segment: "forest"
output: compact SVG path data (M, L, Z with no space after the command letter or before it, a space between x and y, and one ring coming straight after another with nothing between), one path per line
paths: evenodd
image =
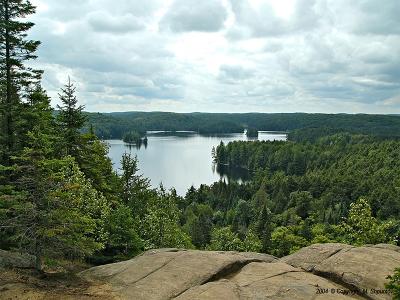
M8 1L0 13L4 30L0 31L1 109L0 160L0 249L24 252L34 255L38 272L45 266L80 260L93 264L101 264L130 258L148 249L169 247L214 250L254 251L283 256L314 243L341 242L356 245L384 243L399 244L400 226L400 146L399 135L400 116L290 114L221 114L125 113L102 114L86 113L76 96L76 88L70 79L59 91L60 105L55 109L50 106L50 99L41 84L42 71L29 67L27 61L35 59L40 42L27 39L26 33L34 24L24 20L36 10L28 1ZM246 127L255 130L290 130L288 142L233 142L226 145L222 143L212 152L216 164L247 169L253 174L250 180L242 184L220 181L209 186L189 187L185 197L178 196L173 189L151 188L149 180L139 174L137 159L127 154L121 158L121 171L116 173L108 156L108 147L102 138L119 138L126 134L129 139L138 139L145 130L191 130L203 133L238 132Z

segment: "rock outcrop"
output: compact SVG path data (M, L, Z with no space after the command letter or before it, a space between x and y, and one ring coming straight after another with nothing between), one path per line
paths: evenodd
M384 288L387 275L392 274L395 267L400 266L400 247L382 244L373 246L355 247L342 244L317 244L304 248L289 256L279 259L269 255L254 253L222 252L169 249L151 250L131 260L92 268L81 273L83 278L92 282L103 282L110 285L113 296L120 299L175 299L179 300L200 299L219 299L223 300L246 299L391 299L391 295Z
M35 257L27 254L21 254L19 253L2 250L0 250L0 267L18 268L25 269L34 268L35 264Z

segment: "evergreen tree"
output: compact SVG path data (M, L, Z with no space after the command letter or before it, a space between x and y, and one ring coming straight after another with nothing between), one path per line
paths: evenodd
M51 137L41 132L37 127L29 135L29 144L16 159L17 164L13 176L16 180L11 183L8 194L4 193L0 198L2 205L2 218L0 227L11 229L11 239L19 249L23 249L36 256L36 268L40 270L43 257L57 257L65 255L72 257L78 257L90 254L102 247L102 242L105 238L104 225L104 216L107 212L107 206L101 195L97 193L79 170L72 158L58 159L52 158L52 150Z
M57 121L60 128L62 139L62 147L65 151L65 155L71 155L74 157L78 157L81 144L81 137L80 130L84 125L86 121L86 118L83 112L84 106L78 105L78 101L75 95L76 89L74 85L71 82L70 78L68 78L68 83L61 90L59 97L63 105L56 105L59 111L57 117Z
M272 216L272 214L265 204L260 213L256 224L255 229L256 232L261 241L262 246L261 250L265 253L268 253L271 247L271 235L273 231Z
M187 231L190 235L192 239L193 244L198 248L203 249L209 243L211 236L212 223L213 215L213 211L210 206L202 204L191 203L193 204L188 207L185 213L187 220L185 227L187 227Z
M35 7L31 4L29 0L0 0L0 80L1 130L0 141L3 146L2 157L5 164L10 164L10 156L14 153L16 141L21 136L16 136L15 127L18 120L18 115L20 110L21 98L26 95L32 85L37 83L40 79L42 72L26 66L25 62L36 58L35 52L40 42L27 39L27 32L34 24L30 22L23 22L24 18L35 12Z
M40 128L41 132L49 134L55 143L57 142L58 138L55 134L55 121L53 115L53 110L50 104L50 99L44 90L38 85L27 97L27 101L20 106L20 119L16 127L16 132L20 137L19 146L21 149L28 146L27 141L29 141L28 134L30 132L36 127Z
M118 202L118 193L115 192L119 190L119 179L117 175L113 170L111 161L108 155L108 145L100 140L94 133L94 131L91 126L89 132L81 135L81 144L79 150L79 154L76 160L81 170L85 175L86 177L90 179L94 188L100 192L111 202Z
M251 208L254 215L258 215L257 214L260 210L260 208L264 207L266 204L267 206L271 205L271 202L268 195L266 191L266 185L265 181L263 181L259 189L255 194L252 200L251 201Z

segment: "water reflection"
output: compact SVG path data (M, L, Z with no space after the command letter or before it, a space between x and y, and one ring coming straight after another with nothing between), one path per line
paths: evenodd
M218 164L214 163L212 169L214 174L215 172L219 175L221 179L225 179L228 182L233 181L241 183L248 181L250 178L250 172L244 168L234 167L227 165Z
M144 139L143 139L136 143L125 143L125 147L127 147L130 151L128 152L131 152L132 149L136 149L138 150L144 147L144 149L147 149L148 144L148 140L147 137Z

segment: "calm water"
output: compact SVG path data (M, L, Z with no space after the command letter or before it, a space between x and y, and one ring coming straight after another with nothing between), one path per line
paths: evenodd
M212 147L218 145L221 140L225 143L238 140L248 140L244 134L230 134L214 136L204 136L193 133L171 133L153 132L148 134L148 142L146 148L143 144L140 148L133 145L128 145L120 140L107 140L110 146L109 155L116 170L120 170L120 160L124 152L130 153L137 156L139 163L140 173L149 178L153 187L157 187L161 183L168 189L174 187L179 195L184 195L191 186L199 187L200 184L210 184L221 179L244 181L248 175L244 170L232 170L226 171L219 167L218 168L213 164L211 155ZM286 140L286 134L275 132L260 132L258 140Z

